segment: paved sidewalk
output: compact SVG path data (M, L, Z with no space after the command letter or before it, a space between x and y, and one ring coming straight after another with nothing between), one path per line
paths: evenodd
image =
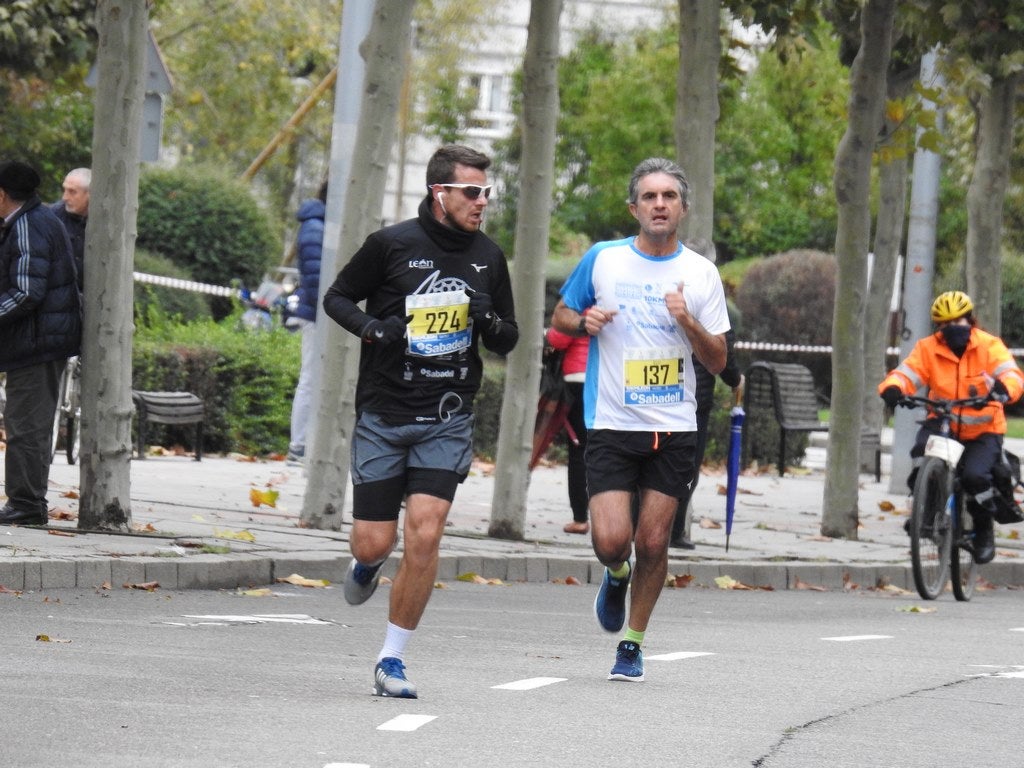
M298 526L306 480L302 469L279 462L207 456L200 463L183 456L163 456L132 462L132 519L137 535L86 533L77 530L79 469L58 458L51 471L51 524L48 529L0 526L0 586L16 592L64 588L159 584L161 588L231 589L269 584L292 575L340 583L348 563L349 505L341 532L305 529ZM907 538L902 528L907 512L907 496L889 492L887 473L878 484L871 475L862 475L859 498L860 529L857 541L825 539L819 533L824 485L824 449L810 448L803 468L780 478L773 474L741 476L729 551L725 551L724 473L711 471L703 474L693 501L698 514L692 532L696 550L670 550L670 574L692 577L691 586L715 586L715 579L725 575L747 586L775 588L873 588L881 583L913 591ZM562 532L569 519L565 467L539 467L532 475L523 542L488 538L494 481L488 466L478 464L457 494L441 549L440 581L468 573L509 581L545 581L572 577L584 583L598 583L601 573L587 537ZM1013 529L998 526L997 560L981 569L982 578L995 585L1024 585L1024 545L1008 537ZM277 490L275 507L252 504L251 491ZM391 576L398 560L392 556L384 571Z

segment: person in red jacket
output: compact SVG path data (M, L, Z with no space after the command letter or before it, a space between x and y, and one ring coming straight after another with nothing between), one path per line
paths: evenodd
M974 499L969 504L975 527L974 560L979 563L989 563L994 557L993 514L996 510L998 490L993 486L993 469L1000 459L1006 427L1004 403L1017 401L1024 392L1024 375L1002 340L978 327L971 298L960 290L939 294L931 308L931 319L936 325L935 333L917 341L909 356L887 375L878 386L879 394L891 409L905 396L927 386L931 398L948 400L990 395L990 401L981 409L967 408L960 410L960 417L951 426L952 436L965 445L960 467L963 486ZM940 421L934 417L923 421L911 453L915 466L907 482L912 488L928 436L938 433Z
M567 478L569 499L573 520L565 525L563 529L566 533L585 534L589 533L588 508L589 503L586 480L586 470L584 458L586 446L586 427L584 419L583 393L590 336L571 336L549 327L545 334L546 343L554 349L564 351L562 362L562 376L573 399L566 419L576 436L576 441L568 440Z

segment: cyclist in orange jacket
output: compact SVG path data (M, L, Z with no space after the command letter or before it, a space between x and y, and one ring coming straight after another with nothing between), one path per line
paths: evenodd
M946 400L989 395L991 399L982 408L959 408L959 419L951 425L952 435L966 447L960 464L963 488L974 498L968 507L974 520L975 535L974 558L977 563L989 563L994 557L993 515L996 511L998 491L993 485L993 469L1001 459L1003 436L1007 430L1003 404L1017 401L1024 392L1024 375L1001 339L980 329L974 316L974 306L969 296L961 291L949 291L939 295L931 306L931 319L936 325L936 332L917 341L909 356L887 375L878 387L879 395L893 409L903 395L909 395L926 386L932 398ZM908 480L912 490L928 436L938 433L939 419L927 418L922 425L911 453L914 468Z

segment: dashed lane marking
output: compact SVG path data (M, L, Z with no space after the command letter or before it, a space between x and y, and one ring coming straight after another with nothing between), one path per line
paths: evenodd
M409 732L414 731L435 719L438 716L424 715L403 714L391 719L382 724L377 727L378 730L387 731L402 731Z
M709 652L672 652L672 653L649 655L644 656L644 660L665 661L671 661L712 655L716 654Z
M893 639L893 636L883 635L853 635L849 636L845 636L825 637L821 638L822 640L839 642L852 642L870 640L876 640Z
M222 625L278 623L310 625L330 625L334 622L327 621L302 614L269 614L267 615L184 615L183 618L197 620L188 624L194 625L198 623L209 625ZM178 625L183 623L169 622L164 622Z
M566 681L566 678L546 677L539 677L515 681L503 684L492 686L492 689L511 690L529 690L557 683Z

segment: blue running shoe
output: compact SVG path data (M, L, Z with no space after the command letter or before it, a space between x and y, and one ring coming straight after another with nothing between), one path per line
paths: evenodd
M611 576L607 568L605 570L603 580L594 604L594 612L599 624L606 632L613 633L620 631L624 625L626 613L625 603L627 591L631 575L631 565L630 570L625 577L616 579Z
M608 676L608 680L641 682L644 680L643 661L642 653L639 645L632 641L623 640L618 644L615 663Z
M382 563L372 566L367 566L359 563L353 558L350 562L344 583L344 597L349 604L358 605L368 600L378 586Z
M392 697L412 699L417 699L417 693L415 685L406 679L404 664L400 659L392 657L385 657L378 662L375 668L374 679L374 694L383 697Z

